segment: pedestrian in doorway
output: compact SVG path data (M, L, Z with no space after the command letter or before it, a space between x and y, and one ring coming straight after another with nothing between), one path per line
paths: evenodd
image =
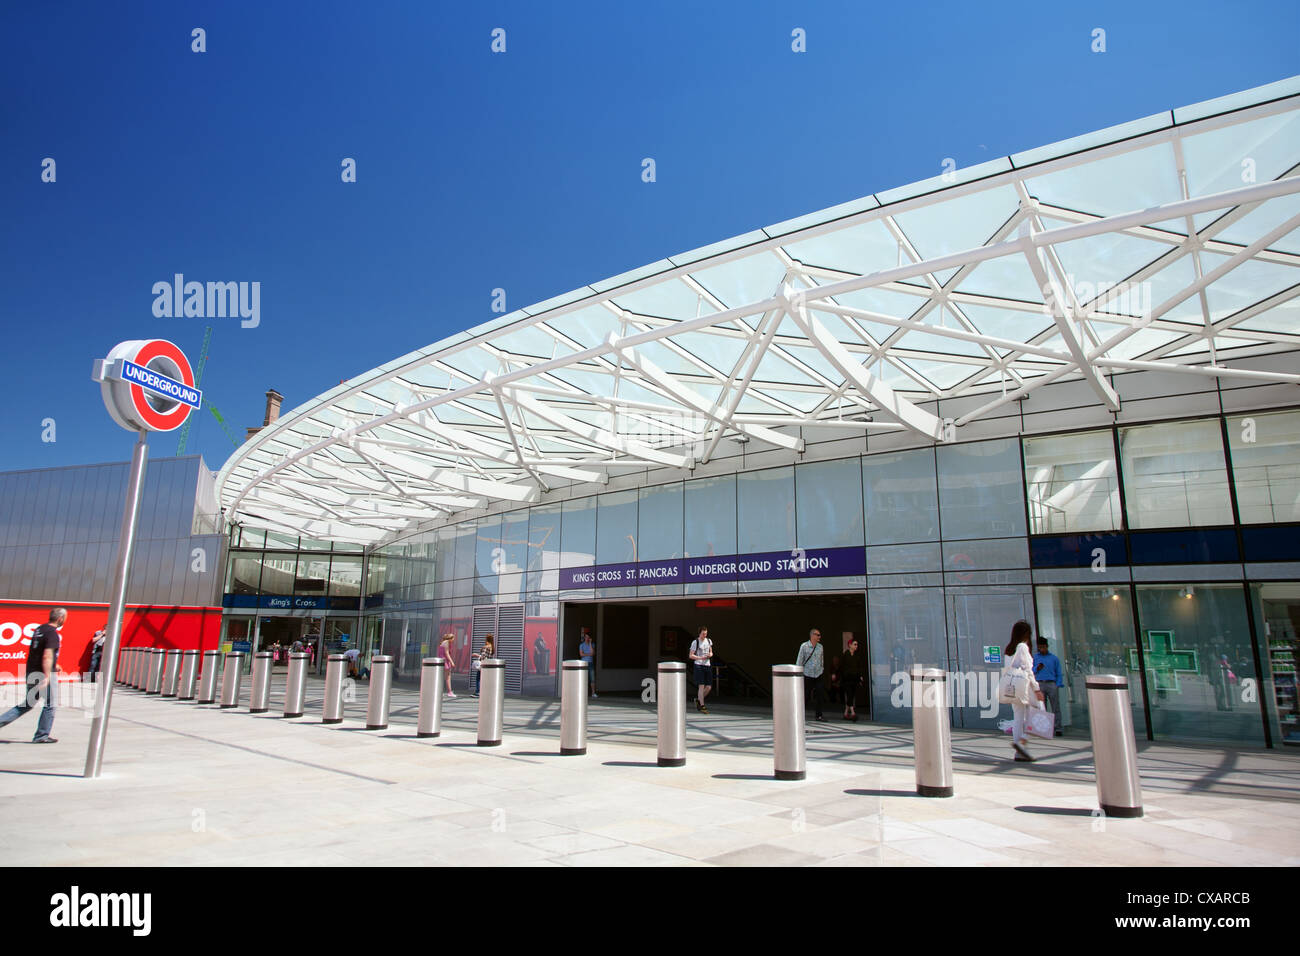
M549 649L544 639L543 633L539 631L536 636L533 648L533 655L534 669L536 674L544 674L549 673Z
M344 656L347 662L349 676L355 678L359 679L364 676L368 676L368 671L363 673L360 664L360 659L361 653L358 648L354 647L344 652Z
M696 638L692 643L689 650L690 659L694 662L694 679L697 686L697 697L696 702L697 712L708 714L709 712L704 702L712 688L713 682L711 659L714 653L712 641L708 637L708 628L701 627Z
M102 664L102 658L106 637L106 631L101 629L96 631L93 638L89 671L92 681L97 683Z
M1064 685L1061 661L1057 656L1049 652L1049 641L1040 635L1036 640L1037 652L1034 656L1034 674L1040 689L1044 694L1048 708L1055 718L1054 736L1063 736L1063 715L1060 708L1060 688Z
M61 642L60 632L67 618L67 610L61 606L51 609L48 623L41 625L31 637L26 668L26 694L23 701L0 716L0 727L5 726L35 707L37 700L43 700L43 708L39 717L33 743L57 743L57 739L50 736L55 714L56 684L56 665Z
M495 654L494 638L492 634L486 634L483 649L480 653L473 655L475 659L474 663L474 667L476 679L475 688L475 696L479 696L481 692L481 666L483 661L494 658Z
M859 641L852 636L845 650L841 666L841 687L844 698L844 719L857 722L856 705L857 692L862 680L863 658L859 651Z
M453 644L455 640L455 634L450 632L443 635L440 642L439 652L444 661L444 668L446 687L446 696L451 699L456 697L452 689L451 673L455 666L453 651Z
M824 669L824 649L820 644L821 635L819 629L814 628L810 631L809 640L800 646L795 664L803 666L804 670L806 692L811 697L815 713L815 720L824 722L823 705L824 692L822 680Z
M1026 621L1020 620L1013 625L1010 641L1004 652L1006 662L1000 684L1000 699L1011 704L1013 711L1012 744L1015 753L1014 760L1028 762L1034 759L1027 750L1026 720L1031 701L1036 699L1041 702L1045 696L1039 688L1033 673L1033 658L1030 646L1032 628Z
M594 640L586 626L582 630L582 640L579 647L580 658L588 664L589 692L592 698L598 698L595 683L595 653Z

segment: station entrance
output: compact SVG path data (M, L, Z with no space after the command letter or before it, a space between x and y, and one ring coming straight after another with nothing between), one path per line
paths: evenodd
M792 663L812 627L820 630L825 653L828 691L833 663L851 638L858 639L864 679L868 675L865 595L858 593L701 596L669 599L638 599L564 603L562 619L563 659L578 659L584 630L595 640L595 688L600 697L641 697L645 678L655 678L658 661L677 660L689 663L689 648L700 627L707 627L714 645L715 683L708 701L768 708L771 702L771 666ZM869 695L861 688L857 705L865 720L869 712ZM687 670L689 690L694 693L691 668Z

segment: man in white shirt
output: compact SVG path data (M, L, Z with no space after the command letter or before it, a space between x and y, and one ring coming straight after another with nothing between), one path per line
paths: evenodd
M822 709L824 693L822 682L824 670L824 650L820 645L820 630L814 627L810 632L809 640L801 645L795 663L804 667L805 683L806 689L811 695L817 721L825 721Z
M713 682L711 660L713 653L713 646L708 637L708 628L701 627L695 640L691 643L689 655L694 664L694 678L697 685L697 711L705 714L709 713L704 704L705 699L711 691Z

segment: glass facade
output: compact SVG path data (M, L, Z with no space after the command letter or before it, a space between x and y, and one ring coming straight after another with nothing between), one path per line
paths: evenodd
M130 465L119 463L0 473L0 597L21 600L97 603L109 602ZM210 473L198 456L152 459L147 463L137 533L137 543L127 595L128 604L216 607L226 571L222 536L214 530L219 522Z
M1120 428L1119 439L1123 462L1128 528L1190 527L1232 524L1233 520L1220 423L1217 418Z
M902 677L914 663L951 671L956 726L994 730L1010 713L991 697L1012 623L1027 618L1064 665L1061 724L1069 734L1088 732L1087 674L1124 672L1131 678L1134 726L1151 739L1259 746L1299 741L1294 662L1300 611L1300 528L1295 528L1300 413L1287 411L979 441L805 463L574 497L420 532L366 553L302 545L283 536L237 531L225 573L227 595L286 595L323 602L322 627L339 647L342 633L399 658L398 677L417 675L418 660L451 632L454 681L469 681L468 652L519 607L523 644L514 644L524 693L555 695L557 662L575 650L565 643L599 619L578 606L564 623L562 603L800 592L802 601L817 601L816 591L861 595L870 677L867 691L873 720L904 723L911 717L898 695ZM782 554L847 555L858 563L845 574L725 574L706 581L600 583L573 577L587 568ZM1234 532L1234 503L1242 516Z
M1300 521L1300 411L1286 411L1229 418L1227 428L1238 507L1242 524L1259 524Z

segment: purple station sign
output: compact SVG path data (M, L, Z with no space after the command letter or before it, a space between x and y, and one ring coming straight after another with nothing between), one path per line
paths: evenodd
M559 590L603 587L775 579L806 577L855 576L865 574L865 550L861 547L802 549L741 555L712 556L602 565L561 569L559 573Z

